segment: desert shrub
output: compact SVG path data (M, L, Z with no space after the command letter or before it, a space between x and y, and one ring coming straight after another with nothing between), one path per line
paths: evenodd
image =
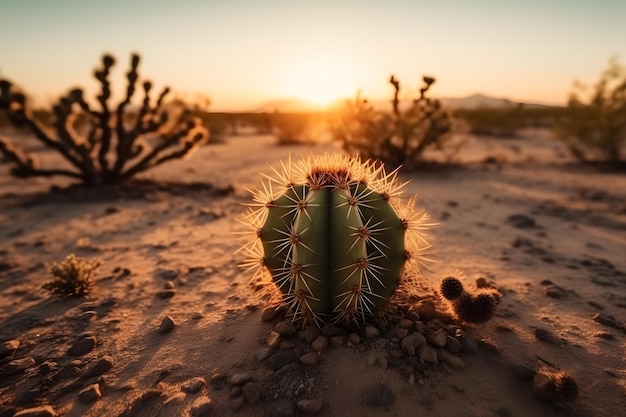
M18 178L59 175L75 178L86 184L113 184L125 181L139 173L171 160L191 156L194 151L208 140L210 134L198 118L193 118L190 111L182 102L166 103L165 99L170 90L165 87L154 103L150 95L152 84L148 81L143 82L142 87L144 92L142 105L133 112L128 109L137 88L139 55L133 53L127 77L128 83L125 97L116 107L109 103L111 96L109 77L116 60L108 54L102 58L102 67L93 72L101 88L96 100L100 109L94 109L85 99L80 88L73 89L53 106L51 123L46 123L29 108L26 96L6 80L0 80L0 112L5 111L14 125L25 127L44 145L59 153L70 166L66 168L45 169L39 166L36 155L26 152L23 147L5 138L0 138L0 151L14 166L11 173Z
M52 264L49 271L54 277L51 281L44 283L43 288L55 295L63 297L82 297L87 295L91 290L94 283L93 281L97 275L98 269L102 264L99 260L91 261L76 257L74 254L69 254L63 261Z
M616 59L612 59L606 69L602 72L598 81L592 86L587 86L579 83L575 84L575 89L571 94L567 108L557 128L559 135L574 156L582 161L624 162L626 155L624 148L626 144L626 67L620 65Z
M389 81L395 90L392 102L392 111L381 111L374 109L358 92L354 101L348 101L339 112L331 127L333 137L341 142L344 149L350 154L355 154L365 158L376 158L392 166L409 166L417 164L421 161L424 151L429 148L442 149L447 139L450 126L449 117L438 100L426 97L426 93L435 81L433 77L423 77L424 84L420 90L420 95L405 110L401 109L399 96L400 82L392 75Z
M294 145L308 143L312 141L313 126L315 123L315 115L311 113L279 113L277 112L270 115L270 120L272 133L277 139L277 145Z
M524 121L522 117L523 109L523 104L520 104L504 108L483 107L472 109L459 109L454 112L454 116L463 120L468 124L470 132L477 135L494 136L506 136L515 137L524 126Z

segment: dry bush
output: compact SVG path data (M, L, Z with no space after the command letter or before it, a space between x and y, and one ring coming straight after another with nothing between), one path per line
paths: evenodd
M612 163L624 163L626 156L625 146L626 142L626 67L620 65L616 59L612 59L606 69L602 72L598 81L591 87L579 83L575 84L575 89L571 94L569 102L564 115L561 119L557 131L573 155L581 161L598 161Z
M423 77L424 84L420 91L420 98L414 99L406 110L401 109L399 96L400 82L392 75L389 81L395 90L392 102L392 111L380 111L375 109L358 94L354 101L349 101L338 113L331 127L333 137L342 142L343 148L350 154L356 154L366 159L376 158L392 166L414 166L421 162L424 151L430 148L441 149L445 146L451 125L448 115L437 100L425 96L435 79L430 77Z
M69 254L63 261L53 264L48 271L54 276L54 279L44 284L43 288L55 295L63 297L84 297L90 292L94 284L94 280L102 263L101 261L90 261L79 258L73 254Z
M36 155L28 152L20 145L4 137L0 138L0 153L14 165L10 173L19 178L39 176L65 176L75 178L88 185L121 183L139 173L171 160L191 156L194 151L208 140L209 132L182 102L165 103L165 99L170 90L165 87L154 103L151 98L152 82L144 81L142 87L144 92L142 104L137 110L128 110L137 87L140 56L133 53L127 77L128 82L125 98L115 107L110 102L111 94L109 77L116 60L108 54L102 58L102 67L93 72L101 87L97 100L99 109L92 108L84 98L82 89L77 88L72 90L52 107L51 120L47 123L29 108L26 96L7 80L0 80L0 112L4 111L15 126L27 128L39 142L59 153L69 163L69 167L46 169L39 166Z
M270 121L273 134L277 139L277 145L296 145L310 143L313 141L313 129L315 122L315 115L311 113L277 113L270 115Z

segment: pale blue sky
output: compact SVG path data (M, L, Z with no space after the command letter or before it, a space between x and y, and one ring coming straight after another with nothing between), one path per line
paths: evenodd
M296 97L320 100L353 95L359 87L371 99L389 97L388 77L392 72L407 86L417 89L423 73L437 77L435 93L441 96L462 96L477 92L524 101L564 103L574 80L594 81L611 56L618 56L626 64L626 0L611 0L440 1L285 1L277 0L255 1L231 0L220 1L22 0L0 0L0 76L12 79L40 100L50 99L78 84L92 91L97 87L90 74L104 51L113 53L123 65L115 66L120 74L125 71L130 51L142 53L141 75L161 85L165 82L179 92L200 92L213 98L212 109L248 109L273 98Z

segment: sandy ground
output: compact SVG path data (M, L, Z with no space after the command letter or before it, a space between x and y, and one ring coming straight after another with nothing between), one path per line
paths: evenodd
M623 174L605 173L571 164L560 145L541 132L530 132L524 138L503 140L467 138L468 146L459 157L462 167L402 174L402 180L411 180L405 192L418 195L418 205L440 224L428 232L434 264L422 276L427 295L432 295L443 271L462 269L467 286L482 278L503 293L496 317L486 324L463 329L470 341L454 362L445 360L445 349L437 349L440 360L435 364L409 357L398 348L399 325L381 326L381 337L339 334L313 360L317 365L302 365L298 357L314 351L303 333L271 340L271 331L281 318L261 320L266 305L248 285L249 277L237 266L244 258L235 252L241 243L234 232L245 230L237 220L251 198L246 189L259 184L259 174L283 158L335 150L333 145L277 147L272 136L228 137L225 143L205 147L189 161L176 161L141 176L156 183L116 189L50 191L51 183L65 188L65 180L34 179L22 182L9 177L7 164L0 164L0 343L11 341L0 348L0 416L12 416L21 410L48 405L41 415L88 416L171 416L202 415L297 416L317 413L324 416L618 416L626 411L626 182ZM48 265L70 254L104 261L95 288L87 299L58 299L40 288L49 278ZM533 399L532 376L546 362L573 375L580 390L576 401L559 406ZM419 320L427 333L438 326L454 333L454 324L440 324L423 313ZM158 332L166 315L176 324L171 332ZM54 156L46 155L44 159L54 164Z

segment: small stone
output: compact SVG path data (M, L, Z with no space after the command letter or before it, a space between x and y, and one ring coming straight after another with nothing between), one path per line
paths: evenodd
M257 352L256 357L259 361L263 361L270 357L273 353L273 349L269 347L263 347Z
M247 403L253 405L258 403L261 397L261 391L260 387L257 383L253 382L249 382L242 386L242 391Z
M168 315L166 315L162 320L160 325L158 329L158 333L165 334L171 332L175 327L175 323L173 319Z
M177 292L175 289L165 289L167 290L160 291L156 293L157 298L162 299L167 299L171 298L175 296Z
M422 334L418 333L413 333L401 339L400 345L401 349L409 356L415 356L416 352L418 348L426 343L426 338Z
M300 363L301 363L307 366L316 366L319 360L319 354L316 352L310 352L305 354L300 357Z
M31 357L27 357L23 358L14 360L5 365L1 373L6 376L10 376L19 374L32 367L35 366L35 360Z
M458 353L462 351L463 347L461 342L456 338L448 335L446 339L446 343L445 346L446 350L447 350L452 353Z
M484 277L480 277L476 279L475 284L477 288L489 288L491 287L488 282Z
M304 340L308 343L306 344L311 344L316 338L320 336L320 332L317 328L316 326L309 326L304 329Z
M418 313L414 311L409 311L406 316L405 318L414 322L419 321L420 321L420 317Z
M191 417L204 417L209 416L213 408L213 406L210 397L204 396L197 399L193 404L191 408L190 413Z
M22 410L14 414L13 417L55 417L58 415L54 409L48 405Z
M72 345L68 351L68 355L73 356L80 356L85 354L91 351L95 348L97 341L96 336L86 335L82 335L74 341Z
M384 408L388 408L394 403L396 399L394 394L385 384L379 383L366 390L363 396L364 402L369 405Z
M405 318L406 319L402 319L398 322L398 326L402 329L406 329L408 330L413 329L414 326L413 321Z
M360 336L356 333L350 333L348 336L348 341L354 345L356 345L360 344Z
M428 336L428 342L432 345L436 347L441 348L445 347L445 345L447 341L447 334L444 329L438 329L438 330Z
M240 386L245 384L252 380L252 375L248 373L236 373L231 376L229 380L229 383L236 386Z
M164 288L167 289L174 289L175 287L175 283L172 281L168 281L164 284Z
M280 351L270 357L267 361L272 369L276 371L289 364L297 361L298 359L297 355L292 351Z
M182 391L190 394L194 394L200 391L206 384L206 380L202 377L195 377L188 380L181 385L181 389Z
M369 339L378 337L380 334L380 332L376 327L369 325L367 326L366 326L364 331L365 337Z
M274 320L278 317L280 316L280 311L278 310L274 307L269 307L265 309L264 309L261 315L261 319L264 323L273 321Z
M216 373L211 376L209 383L212 390L218 391L222 389L227 385L228 379L226 375L220 373Z
M304 414L313 415L318 413L322 411L323 405L323 401L320 399L301 399L296 404L298 410Z
M311 348L318 352L320 352L324 350L328 345L328 338L325 336L320 336L314 340L311 344Z
M94 364L92 368L87 371L86 376L88 377L99 376L103 374L112 368L114 364L112 356L105 355Z
M427 345L423 345L420 349L418 355L419 358L425 362L436 363L438 362L438 359L436 351L434 349Z
M556 285L549 285L544 287L544 294L549 297L557 299L565 298L566 294L565 290L561 287Z
M166 280L173 280L177 278L179 274L179 271L167 269L162 269L160 268L155 271L155 275L156 275L160 278Z
M370 353L366 358L366 362L368 366L372 366L376 364L377 360L377 358L376 354L372 353Z
M266 343L271 348L276 348L280 345L281 338L280 334L272 330L268 336Z
M276 332L283 336L290 336L295 335L297 331L294 325L289 322L283 321L276 323L274 330Z
M447 352L448 351L440 351L438 356L445 362L449 364L452 368L459 369L461 369L465 367L465 363L462 359L457 356Z
M279 345L279 349L284 350L289 350L295 348L296 344L293 340L287 340L285 341L281 341Z
M515 214L507 217L507 222L511 224L513 227L518 228L524 229L528 228L532 228L536 226L536 223L534 219L526 215L522 214Z
M376 361L381 368L383 369L387 369L388 367L388 361L386 355L383 353L381 352L376 355Z
M395 336L399 339L401 339L405 337L410 333L408 329L401 328L397 328L394 333L395 333Z
M199 320L203 318L205 316L200 312L193 312L191 315L191 319L194 320Z
M2 358L11 354L17 350L20 344L19 340L12 340L6 341L1 344L0 345L0 358Z
M102 396L99 384L95 382L95 384L90 385L84 389L79 392L78 397L79 401L84 404L90 404L98 400Z

